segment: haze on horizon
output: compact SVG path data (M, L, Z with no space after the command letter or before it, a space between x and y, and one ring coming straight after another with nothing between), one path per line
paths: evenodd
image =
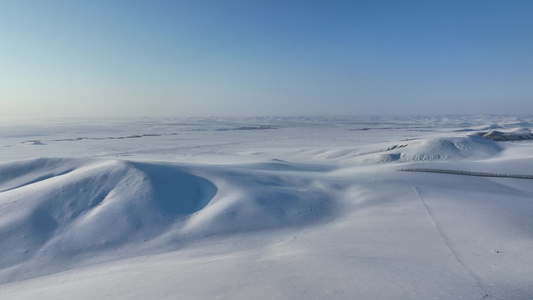
M533 107L533 1L214 1L69 1L5 0L0 2L0 117L189 116L205 115L404 114L532 114Z

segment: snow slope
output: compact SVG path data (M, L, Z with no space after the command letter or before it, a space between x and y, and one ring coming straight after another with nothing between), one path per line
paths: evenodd
M268 229L289 226L299 226L331 215L333 202L328 200L320 187L314 187L312 180L290 176L265 173L249 175L248 168L269 170L273 168L295 173L300 167L276 162L231 169L207 168L212 177L225 189L217 194L217 187L212 181L192 174L206 172L206 167L177 166L173 165L112 160L60 159L40 159L10 162L0 165L1 188L0 199L0 243L8 246L1 249L0 268L7 270L9 280L26 278L57 270L83 260L109 260L109 256L123 257L180 248L187 240L210 234L224 234ZM42 266L55 258L59 264L50 270ZM27 265L36 270L28 273Z
M157 167L120 161L92 161L61 159L36 159L2 164L0 170L3 180L1 186L1 234L0 243L9 246L2 249L0 264L2 269L29 262L40 261L45 262L58 257L62 263L107 251L116 251L129 245L156 238L163 234L183 216L196 212L206 205L216 192L216 187L207 180L165 166ZM28 272L24 272L20 277L29 276Z
M527 141L499 142L472 135L460 129L494 127L509 128L530 123L528 118L467 117L390 119L310 118L271 118L195 120L161 120L103 125L69 123L31 127L7 127L13 134L2 131L0 156L5 159L0 165L0 299L147 299L293 299L298 298L377 299L533 299L533 181L524 179L478 177L444 174L396 172L402 168L428 168L530 175L533 168L533 144ZM50 158L54 152L64 158Z

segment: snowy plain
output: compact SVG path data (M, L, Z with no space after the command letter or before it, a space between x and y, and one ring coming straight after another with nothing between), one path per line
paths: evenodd
M478 132L527 137L533 127L533 117L477 116L416 117L306 117L79 119L0 121L0 299L420 299L533 299L533 180L434 173L400 172L399 169L419 168L533 176L533 140L495 141Z

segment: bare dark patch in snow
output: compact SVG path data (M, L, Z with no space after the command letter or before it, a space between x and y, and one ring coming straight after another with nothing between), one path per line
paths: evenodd
M472 134L474 136L479 136L489 140L498 141L518 141L533 140L533 133L530 129L526 128L522 128L506 132L502 131L493 130L487 131L482 131Z

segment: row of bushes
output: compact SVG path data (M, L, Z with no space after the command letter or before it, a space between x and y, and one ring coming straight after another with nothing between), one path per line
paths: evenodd
M503 174L483 172L474 172L470 171L450 170L442 169L420 168L408 168L404 169L400 169L397 171L406 172L421 172L438 173L449 174L464 175L471 176L494 177L513 178L528 179L533 179L533 175L509 174Z

